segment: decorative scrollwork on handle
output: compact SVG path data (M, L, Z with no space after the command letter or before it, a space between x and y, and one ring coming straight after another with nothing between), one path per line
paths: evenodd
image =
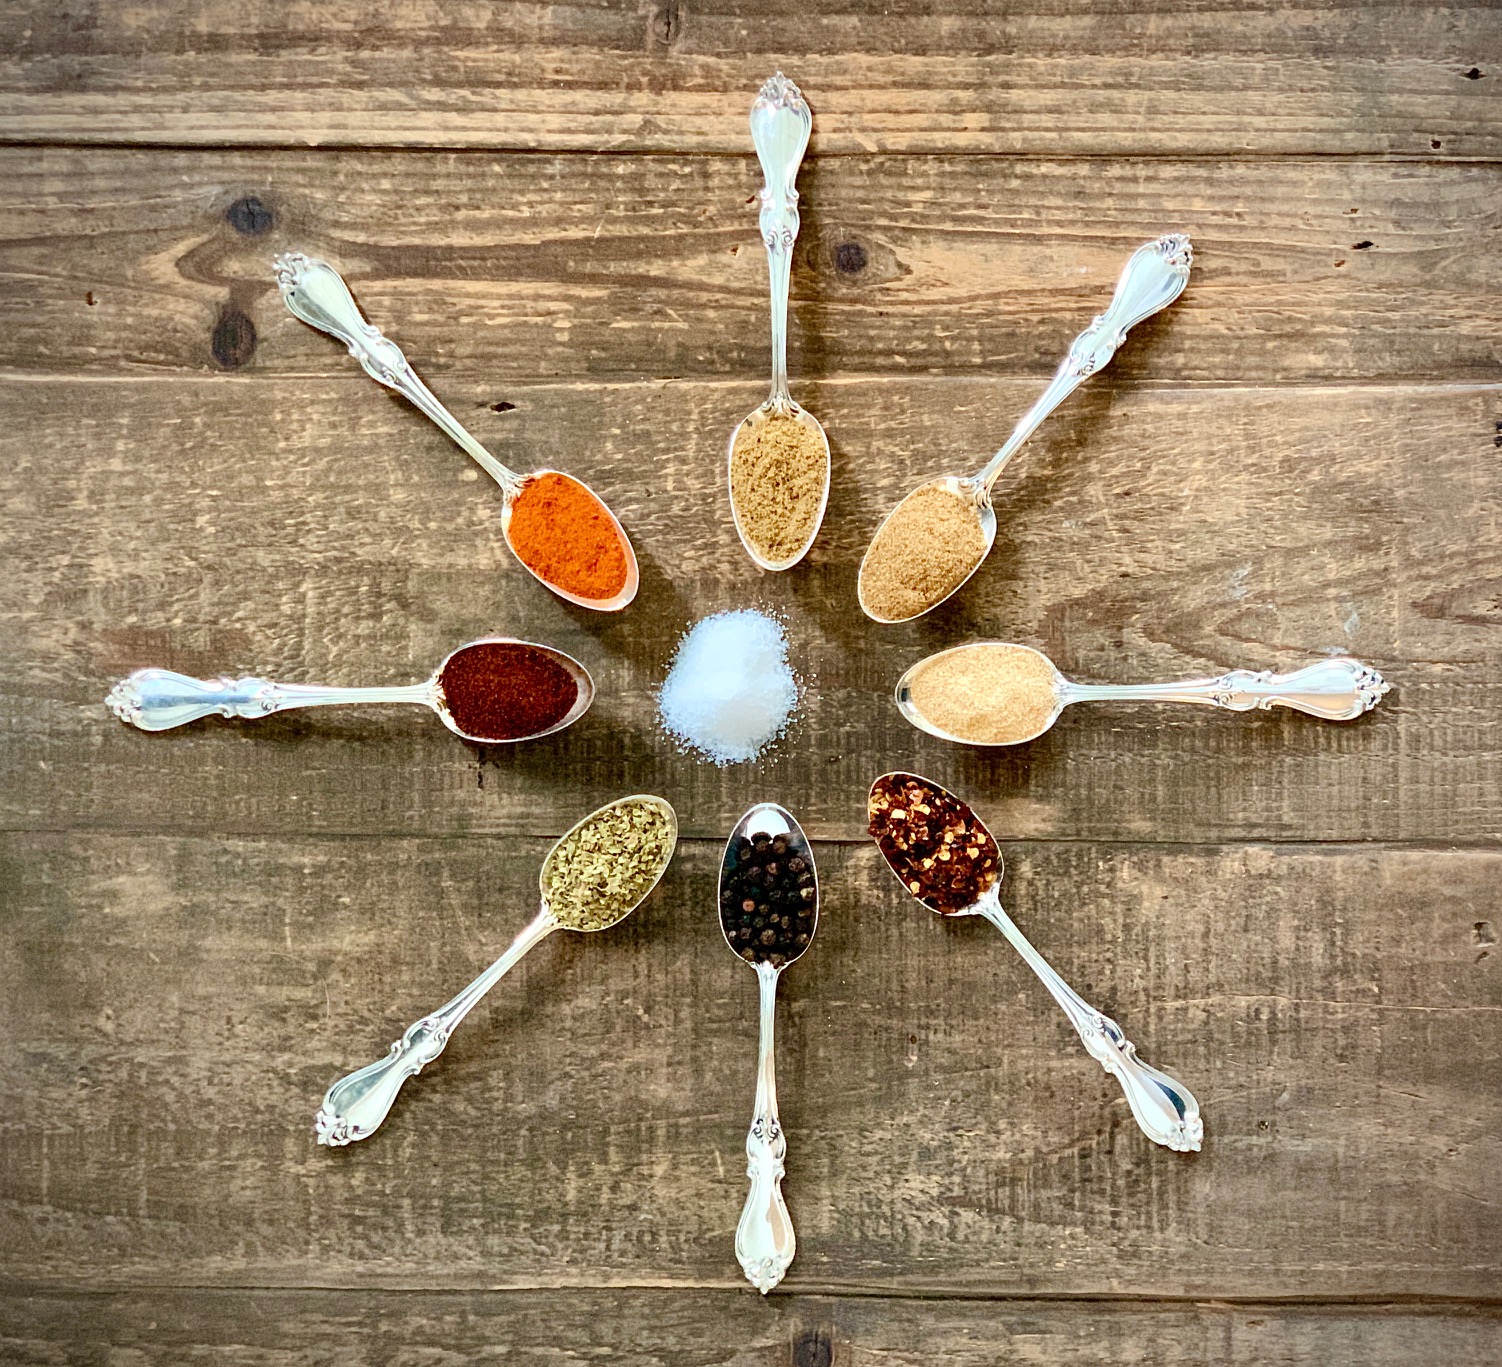
M417 1021L392 1045L386 1056L340 1079L329 1088L315 1117L315 1133L319 1144L336 1148L372 1135L390 1111L402 1086L440 1056L448 1043L453 1028L436 1013Z
M345 342L349 352L374 380L401 393L420 383L400 347L365 319L339 272L323 260L294 252L277 256L274 265L277 282L289 310L306 323Z
M200 679L163 669L139 670L113 686L105 700L109 710L121 721L147 731L166 730L211 715L252 719L267 715L287 705L287 699L280 684L256 677Z
M1196 1099L1179 1082L1139 1058L1134 1045L1112 1018L1088 1006L1082 1011L1067 1012L1087 1050L1118 1081L1140 1127L1152 1140L1176 1152L1198 1152L1203 1141L1203 1123Z
M1290 673L1280 674L1269 671L1232 670L1214 681L1209 696L1218 706L1235 711L1266 710L1283 706L1328 720L1351 720L1373 709L1392 687L1378 671L1354 659L1341 657L1318 662Z

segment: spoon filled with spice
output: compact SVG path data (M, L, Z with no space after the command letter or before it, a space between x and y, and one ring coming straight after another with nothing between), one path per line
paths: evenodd
M1204 1130L1196 1099L1175 1079L1143 1062L1116 1022L1084 1001L1031 945L1000 905L1003 860L993 836L968 805L931 780L910 772L886 773L873 782L868 799L868 831L905 890L932 911L946 917L980 915L1000 929L1063 1010L1089 1052L1119 1082L1139 1126L1152 1141L1176 1151L1199 1151Z
M402 395L432 421L493 478L502 490L501 528L506 541L525 569L552 591L573 604L599 611L620 611L634 599L639 585L639 570L631 542L616 517L587 484L572 476L546 467L523 474L506 467L485 449L417 376L401 349L365 319L341 276L327 261L291 252L275 258L276 277L286 306L300 320L341 340L371 378Z
M588 710L594 695L593 680L582 663L552 647L501 637L473 641L451 652L427 681L394 687L336 687L281 683L255 677L200 679L163 669L141 669L113 686L105 702L118 719L146 731L164 731L212 715L252 719L291 709L345 704L402 703L429 706L451 731L469 741L490 744L535 740L567 728Z
M731 950L753 967L758 977L760 1008L758 1068L754 1113L746 1143L750 1189L736 1232L735 1253L748 1280L765 1295L781 1281L794 1257L797 1240L781 1190L787 1142L778 1118L774 1052L774 1018L777 981L784 969L807 952L818 920L818 884L811 848L798 822L777 803L759 803L748 810L737 823L724 850L719 883L719 912L722 931Z
M1140 247L1127 262L1107 310L1076 338L1051 382L992 459L975 476L934 478L910 492L882 521L859 567L858 598L863 611L874 620L886 624L910 620L935 608L958 590L977 570L996 541L996 518L989 494L1012 455L1060 403L1112 359L1130 328L1178 299L1187 282L1193 254L1188 236L1172 233Z
M737 533L748 554L760 568L775 571L787 570L803 559L816 537L825 512L830 482L830 451L822 425L790 397L787 374L787 322L792 254L800 223L795 179L811 133L811 113L797 86L779 71L764 84L752 106L750 120L752 138L765 179L760 195L760 228L767 252L771 303L772 381L770 397L733 429L728 448L729 497Z
M1063 677L1047 657L1033 648L1011 643L977 642L936 653L910 667L896 684L897 709L917 728L946 740L975 745L1012 745L1032 740L1051 728L1067 704L1089 701L1144 701L1198 703L1240 712L1284 706L1329 721L1353 720L1372 709L1391 687L1376 670L1345 656L1321 660L1287 674L1240 669L1218 676L1158 684L1101 685L1077 683Z
M551 848L540 870L541 909L505 953L449 1002L410 1026L384 1057L340 1079L328 1089L314 1121L318 1143L336 1148L369 1137L386 1118L403 1084L442 1054L453 1032L496 983L535 946L554 931L599 932L619 923L640 905L658 884L674 853L678 830L676 812L664 798L635 794L608 804L581 820Z

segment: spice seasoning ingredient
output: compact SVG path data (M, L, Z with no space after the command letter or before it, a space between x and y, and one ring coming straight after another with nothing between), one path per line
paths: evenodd
M737 428L730 458L730 495L741 533L763 559L773 563L785 562L802 550L814 532L822 512L828 473L827 446L817 427L782 412L764 415L759 411Z
M623 589L628 575L627 558L621 532L603 502L583 482L551 470L528 478L512 503L507 535L511 547L524 564L547 583L584 599L599 601L611 599Z
M972 500L947 488L942 480L920 486L903 500L879 529L863 560L858 581L861 601L877 618L892 621L909 619L944 599L973 571L988 549L978 510Z
M676 819L670 806L661 797L628 797L594 812L565 836L548 855L541 872L541 890L551 912L562 928L579 931L602 930L622 920L653 888L673 855L677 836Z
M868 831L907 890L932 910L950 916L971 907L1001 877L1001 855L994 839L967 805L942 788L917 775L899 772L882 776L873 783L868 800Z
M786 729L799 698L798 682L787 660L788 642L778 620L755 610L744 609L712 615L700 621L682 638L658 698L661 723L669 734L716 765L752 760Z
M914 668L907 685L913 707L937 728L962 741L993 744L1017 743L1033 738L1047 727L1058 705L1056 670L1044 655L1025 646L1003 643L978 643L938 653Z
M550 654L526 643L480 642L457 650L444 664L438 682L448 713L463 734L478 741L508 741L534 736L553 727L570 712L578 698L578 686L573 674Z
M799 957L809 945L817 919L817 883L812 855L805 840L796 833L737 837L729 850L721 879L720 918L727 941L747 962L783 966Z

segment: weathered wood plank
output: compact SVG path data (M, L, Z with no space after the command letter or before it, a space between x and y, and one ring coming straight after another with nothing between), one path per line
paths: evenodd
M0 122L10 140L42 140L742 151L753 92L779 63L802 84L816 112L815 149L863 154L875 151L1237 155L1298 152L1480 157L1500 149L1494 11L1485 4L1315 5L1290 13L1230 0L1175 9L1170 20L1145 0L1056 7L905 1L880 8L813 7L793 1L711 4L550 3L458 8L427 3L368 8L293 3L248 18L231 0L72 10L32 0L11 7L0 77Z
M270 260L288 247L326 254L348 273L371 317L401 342L424 374L483 373L497 380L725 376L759 379L767 369L766 270L752 206L761 179L754 158L519 156L11 149L0 155L0 264L4 295L0 365L42 371L239 370L243 373L346 374L351 364L337 346L291 317L274 291ZM1478 165L1427 168L1346 160L1239 163L1156 160L1081 164L964 157L828 159L809 163L801 178L803 225L793 279L790 364L797 384L848 373L1051 374L1072 337L1104 305L1127 254L1150 236L1171 229L1191 232L1198 258L1190 288L1173 310L1137 331L1111 372L1126 379L1235 381L1422 378L1494 381L1502 371L1502 261L1493 248L1502 220L1502 168Z
M6 826L252 832L558 833L584 808L628 788L667 793L694 834L721 835L752 798L778 793L823 837L859 837L868 781L889 767L917 767L971 795L1002 832L1029 837L1489 840L1502 836L1502 641L1497 388L1143 391L1100 377L1036 435L998 489L1002 531L993 559L950 607L908 628L877 628L854 610L854 574L866 537L902 489L933 471L976 464L1036 393L1035 384L932 380L819 384L804 394L835 443L835 483L826 525L809 565L783 577L758 574L735 541L722 488L723 434L760 396L755 385L515 386L452 381L441 387L483 439L520 468L555 462L589 477L619 509L643 558L644 591L625 615L607 619L568 609L519 571L496 533L497 492L421 417L359 376L336 381L11 382L1 390L0 475L9 570L0 591L5 729L0 819ZM480 756L419 711L327 711L145 736L110 719L101 702L112 680L145 665L355 684L416 681L460 642L499 630L560 644L594 669L601 690L593 713L560 738ZM1341 726L1283 713L1238 716L1184 707L1078 706L1036 744L992 753L945 745L907 727L888 700L900 671L933 648L986 636L1037 643L1075 678L1130 681L1295 664L1329 652L1352 652L1387 672L1396 690L1372 716ZM811 681L802 717L769 762L721 771L675 753L656 728L654 698L678 634L696 616L750 602L786 611L796 664Z
M610 936L549 940L497 989L371 1141L337 1153L313 1146L310 1115L324 1088L468 979L530 914L544 842L533 840L224 840L33 834L5 836L0 984L0 1276L46 1285L233 1284L437 1288L740 1284L730 1245L745 1189L741 1155L754 1075L754 980L719 940L711 891L720 842L688 842L656 899ZM1157 1150L1138 1132L1115 1085L1083 1053L1062 1016L992 928L943 922L907 904L869 844L820 847L823 911L815 949L785 977L779 1011L779 1092L790 1145L786 1189L801 1239L789 1289L1247 1297L1494 1296L1502 1263L1494 1219L1502 1190L1502 987L1494 948L1499 854L1381 848L1108 846L1008 843L1009 909L1069 981L1121 1021L1147 1057L1183 1077L1203 1102L1208 1139L1198 1157Z
M548 1367L609 1361L622 1367L849 1367L870 1360L894 1367L993 1367L996 1362L1077 1364L1081 1367L1150 1363L1163 1367L1319 1367L1358 1362L1370 1367L1409 1367L1416 1362L1450 1362L1482 1367L1502 1362L1502 1326L1495 1308L1323 1307L901 1300L777 1295L765 1302L741 1292L628 1291L582 1292L223 1291L196 1289L104 1294L12 1293L0 1299L0 1349L11 1363L41 1365L127 1352L142 1367L165 1367L211 1360L271 1367L395 1361L393 1345L420 1345L425 1356Z

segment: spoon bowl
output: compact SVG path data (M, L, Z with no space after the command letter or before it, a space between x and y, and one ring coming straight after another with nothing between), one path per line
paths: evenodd
M807 938L801 945L793 943L786 952L779 951L780 962L770 965L779 973L806 952L817 926L819 902L817 873L811 846L796 819L778 803L756 803L740 818L727 841L722 857L719 887L721 902L721 929L728 946L741 958L746 959L745 949L751 942L732 939L724 902L729 884L748 858L753 858L764 838L772 854L805 860L813 891L807 932ZM754 923L744 928L765 932L765 927L754 926L757 912L740 914ZM754 968L762 965L755 959L751 959Z
M822 426L810 412L790 400L780 408L774 396L750 413L731 432L726 451L727 486L734 525L742 546L755 564L761 569L778 572L792 568L805 557L820 531L827 506L831 480L831 457L827 436ZM735 493L734 471L734 451L741 433L762 426L775 415L791 418L804 428L816 434L823 451L822 489L818 508L804 540L791 554L776 560L765 557L750 537L742 521Z
M572 474L545 467L534 470L511 481L501 483L503 497L500 521L503 536L517 561L527 573L549 590L574 605L601 612L617 612L628 606L637 595L640 579L638 562L631 542L617 516L587 483ZM550 581L533 569L521 555L512 540L511 527L514 503L528 483L545 475L554 475L566 479L586 492L610 520L626 562L626 576L621 588L613 596L603 599L586 598Z
M1055 723L1070 699L1066 695L1067 682L1044 653L1027 646L988 642L983 644L1007 644L1010 649L1025 651L1047 666L1052 675L1054 705L1044 721L1030 732L1005 741L968 741L941 728L923 713L913 699L913 684L919 675L942 661L959 657L973 646L964 645L940 651L910 666L899 679L894 691L896 706L905 719L920 730L952 743L987 745L1005 745L1026 743L1047 732Z
M911 621L935 609L963 588L984 562L994 545L997 532L996 515L990 501L988 488L973 477L943 476L928 481L911 490L882 520L862 560L857 579L857 596L863 612L874 621L885 625ZM869 601L866 586L866 572L874 549L888 525L915 499L935 487L970 504L975 508L983 544L969 569L942 594L914 612L898 616L881 614Z
M654 875L633 903L612 920L597 926L581 927L559 923L558 928L576 933L593 933L611 928L627 918L655 891L671 862L679 834L679 826L675 809L666 799L650 794L633 794L616 800L597 809L575 824L549 849L539 872L539 891L546 906L548 878L558 852L576 832L610 812L626 806L649 806L659 812L667 822L669 833L664 846L664 855Z
M461 646L446 656L429 680L432 696L429 703L447 728L465 740L486 745L513 744L540 739L557 733L570 726L587 712L594 700L595 688L591 674L581 662L557 648L514 638L497 636L478 639ZM485 645L516 645L535 651L551 660L570 675L577 689L575 702L564 716L548 727L523 736L507 738L495 738L469 734L460 728L449 709L440 681L449 663L466 652Z

